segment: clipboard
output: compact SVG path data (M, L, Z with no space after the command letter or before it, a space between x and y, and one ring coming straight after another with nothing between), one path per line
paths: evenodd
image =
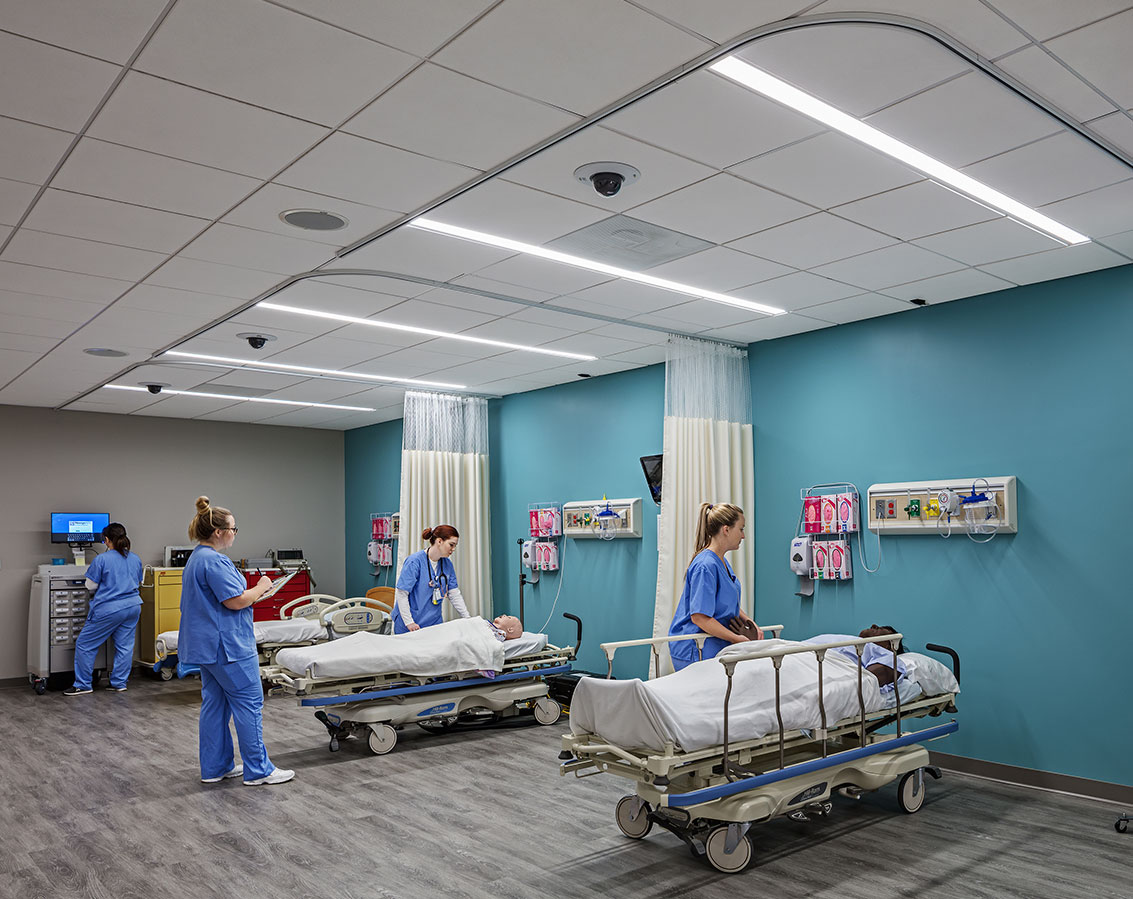
M299 573L299 568L290 573L274 581L268 591L267 591L253 603L253 605L262 601L270 598L277 594L287 583Z

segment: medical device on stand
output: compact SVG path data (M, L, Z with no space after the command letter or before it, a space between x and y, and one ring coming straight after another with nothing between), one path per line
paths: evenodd
M393 532L393 513L372 513L371 517L371 539L367 547L367 558L369 563L376 568L372 573L376 578L382 573L381 569L391 569L394 563L393 542L396 538Z
M870 485L867 496L868 528L880 534L934 534L947 539L955 530L962 530L974 543L990 542L998 533L1015 534L1018 529L1016 477L1001 476L932 481L902 482Z
M815 580L852 580L852 537L857 534L859 555L863 569L871 573L877 570L868 568L862 547L859 512L859 494L855 485L846 482L814 485L800 491L801 508L795 535L791 541L789 559L791 570L799 576L799 589L796 594L801 597L813 597ZM879 541L878 566L881 558Z
M29 602L27 653L29 681L38 695L46 692L49 675L74 671L74 642L88 615L90 596L85 586L86 565L40 565L32 579ZM95 681L99 678L101 670L107 667L106 646L99 649L94 661Z

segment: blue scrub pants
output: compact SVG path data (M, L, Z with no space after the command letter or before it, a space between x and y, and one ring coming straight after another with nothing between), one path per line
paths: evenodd
M708 637L705 642L702 657L696 656L695 641L686 641L691 646L692 658L679 658L670 651L671 660L675 671L679 671L699 660L714 658L722 649L730 644L722 639L715 637Z
M257 656L252 656L243 660L200 665L202 702L199 725L199 757L202 778L220 777L235 767L234 748L229 721L234 720L244 769L243 780L255 780L269 775L274 769L263 742L262 731L263 692Z
M75 643L74 664L74 686L83 689L91 689L94 659L99 648L112 636L114 648L114 660L110 675L111 687L125 687L132 667L136 630L141 610L141 605L133 605L117 610L106 612L96 609L88 617Z

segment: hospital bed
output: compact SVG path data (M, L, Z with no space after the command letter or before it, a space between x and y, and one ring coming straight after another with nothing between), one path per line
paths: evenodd
M520 638L499 643L481 618L459 619L414 632L376 640L356 635L331 645L279 652L274 669L265 669L265 677L304 706L312 709L330 734L329 750L337 752L341 739L364 735L373 754L384 755L395 747L399 730L412 723L433 734L467 726L508 725L532 719L543 726L558 722L562 709L548 694L547 676L568 672L582 642L582 620L568 613L563 616L575 622L577 633L573 647L559 647L549 643L545 634L524 633Z
M585 678L578 684L571 710L572 733L563 737L560 772L581 777L607 773L633 781L636 793L622 797L614 809L617 826L630 839L644 839L655 823L678 836L698 856L726 874L744 870L754 857L751 826L784 814L799 821L831 813L833 793L856 799L899 778L897 801L904 813L916 813L925 799L925 775L940 778L922 744L957 731L956 721L910 731L911 721L955 712L960 660L953 650L930 643L926 648L952 656L953 671L928 656L905 652L899 657L907 670L887 696L860 662L865 644L878 643L895 654L902 634L813 645L775 639L730 646L715 659L698 662L678 673L648 682ZM656 657L659 646L682 639L705 640L702 635L601 644L611 666L617 648L650 644ZM850 646L857 663L835 651ZM763 629L778 635L782 626Z
M260 669L274 665L276 654L282 649L316 644L361 631L389 631L391 624L392 608L384 603L368 598L341 599L327 594L311 594L291 600L280 607L278 619L255 621L253 625ZM156 637L154 670L164 680L199 673L199 667L180 662L177 657L178 631L167 631Z

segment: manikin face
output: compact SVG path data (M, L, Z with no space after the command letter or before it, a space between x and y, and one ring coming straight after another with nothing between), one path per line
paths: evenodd
M509 615L502 615L497 617L493 620L493 624L505 633L507 639L515 639L522 635L523 629L521 621L518 617Z

